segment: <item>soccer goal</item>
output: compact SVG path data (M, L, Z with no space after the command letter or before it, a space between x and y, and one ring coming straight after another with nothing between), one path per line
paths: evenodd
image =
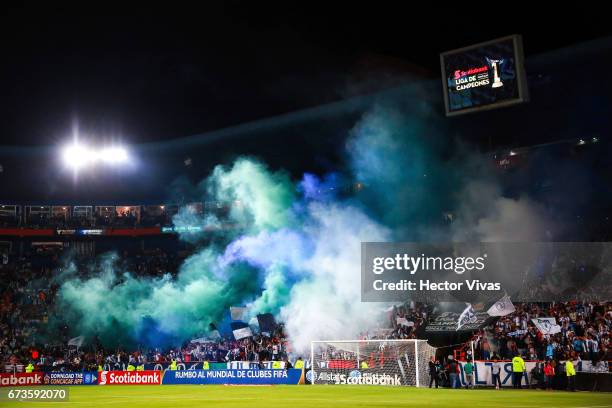
M311 384L359 384L421 386L426 386L428 378L428 363L431 357L435 355L435 348L428 345L426 340L334 340L330 341L311 341L311 370L309 377Z

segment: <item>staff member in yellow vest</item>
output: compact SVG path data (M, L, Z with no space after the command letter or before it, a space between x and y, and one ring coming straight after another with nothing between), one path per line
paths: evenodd
M177 369L177 362L174 358L171 362L170 366L169 364L169 369L173 371L176 371Z
M574 365L570 358L568 359L565 364L565 369L567 377L568 386L568 390L571 391L575 391L575 381L576 373Z
M295 361L294 368L297 369L304 369L304 362L301 356Z
M139 364L138 366L137 364L136 371L144 371L145 367L144 364Z
M127 371L135 371L136 369L136 367L131 363L129 363L127 367Z
M27 373L32 373L34 370L34 366L31 362L26 366L25 371Z
M206 359L203 363L203 370L209 370L210 368L209 362Z
M526 370L526 366L524 361L520 355L516 353L516 356L512 359L513 377L513 388L520 389L522 380L523 374Z
M272 369L282 369L282 365L280 361L276 360L272 362Z
M369 367L368 363L365 360L361 362L360 367L362 369L368 369Z

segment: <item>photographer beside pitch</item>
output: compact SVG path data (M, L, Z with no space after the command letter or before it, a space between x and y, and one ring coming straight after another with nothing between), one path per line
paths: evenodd
M435 358L435 356L432 356L428 364L430 380L429 383L429 387L430 389L435 382L435 388L438 388L439 385L438 380L439 371L439 367Z

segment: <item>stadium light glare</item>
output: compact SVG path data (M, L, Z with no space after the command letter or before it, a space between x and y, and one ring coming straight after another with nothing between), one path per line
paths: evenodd
M100 153L100 159L104 162L110 164L124 163L128 161L128 155L126 150L120 147L114 147L110 148L103 149Z
M65 147L62 152L62 157L65 165L75 170L75 171L87 166L91 166L100 163L111 165L120 165L129 161L129 155L126 149L122 147L113 147L97 149L76 142Z
M88 164L92 159L90 150L86 146L75 143L64 148L62 156L65 164L73 169L77 170L83 167Z

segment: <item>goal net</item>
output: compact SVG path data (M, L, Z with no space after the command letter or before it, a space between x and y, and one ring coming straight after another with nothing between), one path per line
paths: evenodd
M428 345L426 340L351 340L347 341L312 341L311 346L311 371L308 376L312 384L362 384L385 385L426 386L428 378L428 363L431 357L435 355L435 348Z

